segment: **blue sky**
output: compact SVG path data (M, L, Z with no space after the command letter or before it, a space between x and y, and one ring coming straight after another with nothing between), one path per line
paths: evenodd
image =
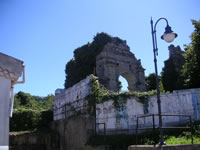
M73 56L74 49L92 41L97 32L105 32L113 36L119 37L127 42L137 59L141 59L141 63L145 69L145 75L154 72L152 44L151 33L150 18L153 17L154 22L161 17L167 18L173 31L177 33L179 37L171 44L178 45L183 49L185 44L190 43L190 35L194 29L190 19L200 20L199 12L200 0L110 0L24 0L0 0L0 51L6 54L17 58L24 61L26 68L26 83L22 85L15 85L15 92L21 91L19 90L40 96L45 96L54 92L56 88L63 88L65 77L65 65ZM157 26L158 47L159 51L158 62L159 73L164 65L162 62L168 58L168 48L169 44L158 38L163 34L166 23L162 20Z

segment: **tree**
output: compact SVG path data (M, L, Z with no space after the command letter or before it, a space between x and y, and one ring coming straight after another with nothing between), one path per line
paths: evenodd
M171 91L176 90L183 89L184 87L184 82L183 78L181 74L182 67L185 62L185 60L183 56L184 52L181 50L179 46L175 47L173 46L175 45L170 45L169 48L169 58L164 63L164 68L162 70L162 74L161 72L163 86L165 91L168 91L173 92Z
M18 92L15 96L16 102L14 103L18 105L15 106L14 104L14 108L15 108L20 105L21 106L25 107L34 108L36 107L36 103L32 96L30 94L26 93L19 91L21 92Z
M53 121L53 95L49 95L45 97L33 96L31 94L22 92L20 90L15 96L15 102L14 106L13 115L11 119L10 120L10 130L13 131L17 131L32 130L37 129L47 128L49 123L52 121Z
M150 76L145 77L146 86L148 91L156 90L156 77L155 73L151 73L151 74L148 75ZM162 81L160 76L158 76L158 79L160 91L161 93L165 93L165 90L164 90Z
M192 24L194 25L195 29L191 35L191 37L190 35L192 41L189 45L185 45L185 49L186 53L184 55L185 59L185 63L183 66L182 72L184 79L186 88L199 88L200 86L200 21L198 21L192 20Z
M87 77L88 75L93 74L94 74L96 66L96 59L97 55L101 52L106 44L112 41L112 37L111 36L107 34L102 32L103 33L97 33L95 37L94 38L92 43L88 43L74 50L74 58L69 61L66 65L65 71L66 77L64 86L67 88L71 87L75 84ZM116 37L115 40L116 44L123 43L123 39L122 41L121 39Z
M155 90L156 88L156 77L154 73L150 73L152 74L149 74L149 76L145 77L146 85L148 91Z

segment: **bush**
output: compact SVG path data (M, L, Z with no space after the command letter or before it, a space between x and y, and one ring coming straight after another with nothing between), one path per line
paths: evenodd
M38 126L38 124L41 119L41 115L40 111L38 111L30 109L24 109L26 108L22 109L14 110L12 118L10 120L10 131L20 131L33 130L37 128Z
M23 108L25 109L22 109L14 110L12 118L10 120L10 131L21 131L34 130L38 130L48 128L49 123L53 120L53 114L52 110L44 111L41 112L41 111L29 109Z

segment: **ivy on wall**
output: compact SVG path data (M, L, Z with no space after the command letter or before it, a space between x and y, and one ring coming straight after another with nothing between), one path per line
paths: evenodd
M137 91L132 92L128 91L129 92L119 93L110 91L106 89L98 82L98 78L94 76L93 75L90 81L91 90L91 94L86 97L86 99L88 102L89 108L88 106L88 111L90 114L94 114L95 106L95 104L99 104L102 103L106 101L113 100L113 104L115 108L117 108L121 106L121 104L125 104L127 101L127 99L134 98L132 97L136 98L136 101L145 105L144 108L144 112L148 113L148 108L145 107L148 107L148 98L151 96L156 95L156 91L154 90L146 92L135 92Z
M64 86L66 87L64 88L68 88L79 82L81 80L85 78L89 75L94 73L95 72L96 64L96 58L98 54L100 54L106 44L112 41L112 37L106 33L102 33L104 32L100 33L97 33L95 37L94 38L92 43L88 43L74 50L74 58L69 61L66 65L65 71L66 77ZM118 44L123 42L124 41L117 37L115 37L115 43Z

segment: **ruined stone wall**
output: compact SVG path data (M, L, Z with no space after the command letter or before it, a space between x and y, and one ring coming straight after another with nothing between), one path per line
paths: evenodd
M96 114L97 118L97 123L105 123L107 132L109 135L109 131L116 130L116 129L120 130L127 129L135 129L136 125L136 120L138 115L147 114L156 114L158 113L157 98L156 96L150 96L148 102L143 104L138 102L137 103L137 99L133 97L126 100L121 99L121 103L119 108L115 108L113 104L113 100L108 101L103 103L104 104L97 104L96 108L97 108ZM200 120L200 89L187 89L189 90L184 90L174 91L173 93L161 95L161 105L162 109L161 109L163 114L180 114L191 115L193 120ZM188 120L189 122L188 118L180 117L173 117L169 116L167 117L163 117L163 124L164 126L168 126L182 123L186 123ZM147 127L152 127L152 117L144 119L140 119L139 122L140 126ZM103 130L103 126L99 126L98 125L97 130L99 129ZM158 117L155 118L156 124L158 127Z
M103 130L103 123L105 123L107 132L118 129L119 130L124 130L131 129L135 133L136 120L138 115L149 114L158 114L157 97L152 95L145 104L138 102L136 97L130 97L126 99L119 99L120 108L113 105L113 100L111 99L103 103L96 105L96 122L102 124L97 124L97 130ZM161 99L162 113L165 114L182 114L191 115L193 120L200 120L200 89L188 89L186 90L179 90L169 94L165 94L161 95ZM69 107L62 107L71 102L73 103L69 106L73 109L79 111L80 106L87 105L87 101L85 100L85 96L89 95L91 91L90 83L91 75L89 77L79 83L75 85L70 89L64 90L56 94L54 101L54 120L60 120L65 119L70 116L72 116L71 112L65 111ZM189 120L182 117L163 117L163 122L164 126L167 126L175 124L184 123ZM146 126L148 127L152 126L152 118L146 118L148 119L143 119L139 121L140 125ZM158 125L158 116L155 119L157 127Z
M86 117L74 116L76 117L71 117L70 119L66 120L58 120L53 122L52 124L52 128L58 132L60 136L60 141L59 146L60 144L60 150L103 150L103 147L92 148L92 147L87 146L87 142L91 135L93 134L92 131L94 131L94 118L88 117L90 118Z
M139 91L141 92L146 90L145 83L144 70L139 59L138 61L133 53L131 53L130 49L126 43L126 41L124 41L124 43L117 44L115 43L115 39L113 37L112 42L111 42L105 45L103 51L97 56L96 61L96 74L99 79L99 81L103 86L109 90L114 91L119 91L119 77L120 75L126 79L128 83L128 87L129 91Z
M60 146L59 144L60 138L59 140L59 135L55 133L35 133L19 133L11 132L9 136L10 141L9 148L11 150L60 150Z
M90 93L91 89L90 85L89 85L91 77L92 76L90 76L83 80L81 80L81 81L70 88L66 89L57 89L55 93L54 102L54 120L58 120L67 118L73 115L73 110L78 111L85 111L83 107L85 106L87 102L83 99ZM78 109L79 108L81 109ZM66 112L68 113L65 113Z

